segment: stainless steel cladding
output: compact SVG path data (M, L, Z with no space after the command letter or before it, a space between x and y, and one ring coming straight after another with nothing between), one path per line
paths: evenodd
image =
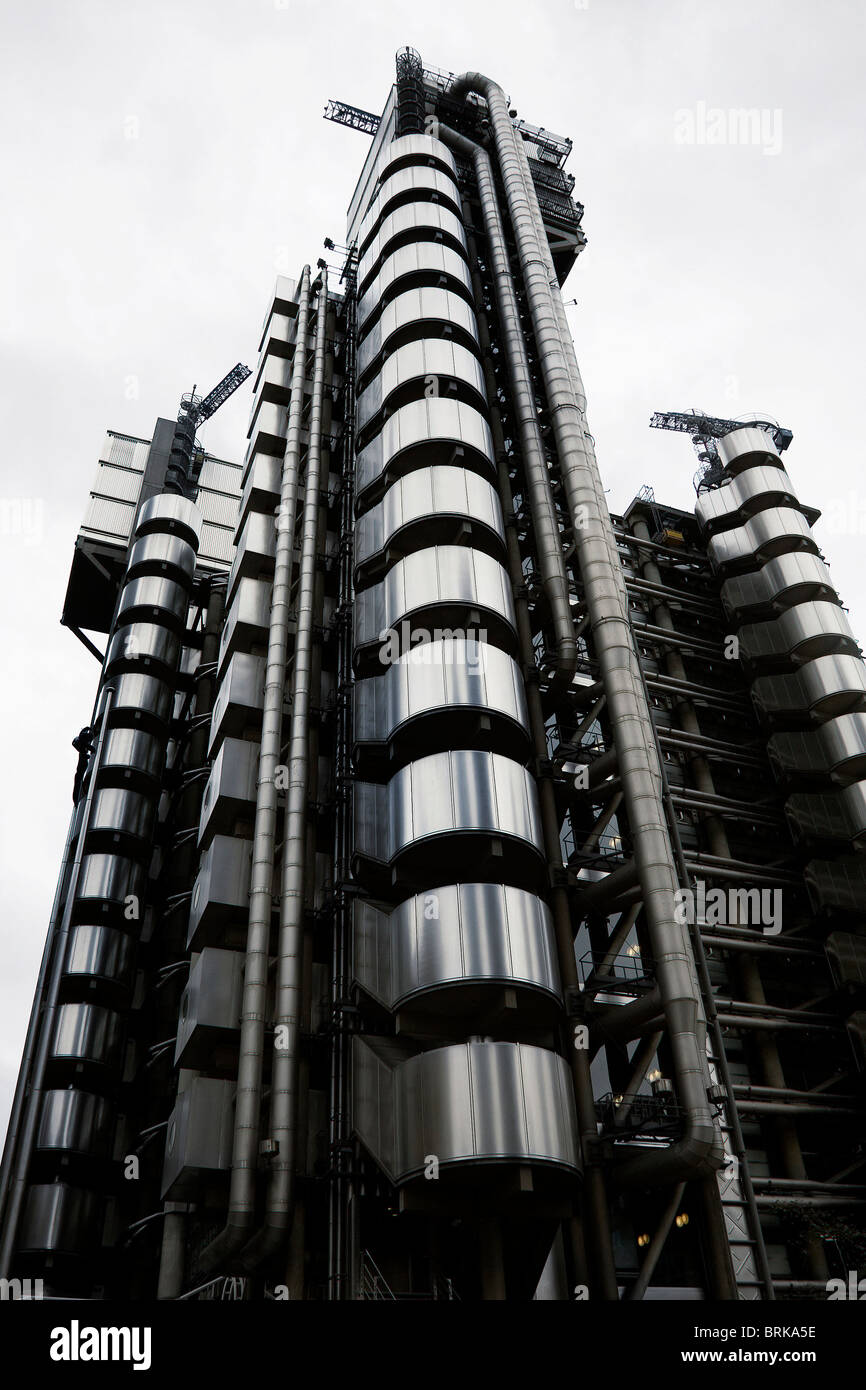
M453 212L460 214L460 193L455 177L440 169L415 165L403 168L381 179L378 191L361 222L358 234L358 247L361 254L365 252L372 237L378 230L384 216L398 204L421 201L450 204Z
M260 728L265 674L265 657L236 652L225 669L212 711L209 753L213 754L223 737L240 735L249 724Z
M179 536L166 534L150 533L135 541L131 549L126 577L131 580L143 575L165 576L177 582L185 582L188 586L194 574L196 559L196 551L188 541Z
M140 786L144 785L157 786L162 775L165 752L164 739L141 728L116 727L109 730L106 737L100 771L103 785L107 785L115 777L121 785ZM112 711L116 718L119 712L116 700Z
M260 744L227 737L222 744L211 769L203 796L199 829L199 843L205 848L217 833L232 832L237 820L254 820L257 783L259 768Z
M821 657L806 663L794 674L760 677L753 682L751 692L756 705L769 718L784 716L799 716L805 722L818 722L843 714L866 709L866 665L858 658L842 655Z
M93 1093L71 1088L63 1090L50 1090L45 1093L37 1138L37 1147L42 1150L59 1150L67 1153L86 1155L91 1158L103 1158L109 1155L115 1119L113 1106L106 1098Z
M255 512L270 512L272 520L280 495L280 460L273 455L254 452L250 458L245 475L239 514L239 527L243 525L247 516Z
M118 607L117 620L119 625L138 622L158 622L168 624L173 630L182 631L186 617L187 587L169 578L155 575L145 575L128 582L122 591Z
M227 585L227 602L231 602L237 583L243 576L257 579L263 576L271 578L273 574L276 540L275 516L257 512L249 512L241 523L237 538L235 554Z
M803 513L792 508L768 508L740 527L720 533L710 539L708 546L708 554L715 569L722 572L753 569L776 556L797 550L819 551L808 522Z
M171 679L176 671L181 649L181 640L178 634L166 627L152 623L134 622L117 628L110 643L106 659L105 672L107 679L126 671L140 671L157 674L159 678Z
M430 339L405 344L390 354L359 396L357 403L357 430L364 433L396 393L412 382L422 382L427 397L444 395L451 385L460 385L467 396L482 406L486 403L483 371L476 355L465 347L440 339Z
M477 341L477 323L474 310L463 296L445 288L424 287L406 290L389 301L382 310L359 345L357 357L357 370L359 379L363 378L378 360L391 341L399 335L402 339L413 333L419 337L424 333L434 339L446 332L453 334L455 341Z
M860 781L826 793L795 793L785 801L785 814L796 840L809 842L835 840L849 842L854 849L862 849L866 843L866 785Z
M55 1062L95 1063L107 1067L116 1067L121 1059L123 1040L122 1020L118 1013L105 1007L83 1003L62 1004L57 1010L57 1021L50 1055Z
M515 620L513 601L507 572L499 562L485 553L458 546L439 546L412 553L394 565L382 581L357 595L355 611L355 648L383 645L389 632L398 632L401 623L413 616L432 623L440 615L449 620L449 628L467 617L478 638L485 629L491 641L507 646L513 641ZM394 658L387 656L382 658L382 665Z
M559 1002L561 994L551 913L541 898L522 889L499 883L464 883L441 886L433 892L413 895L388 912L360 899L354 905L354 971L359 985L393 1010L424 994L436 993L450 986L477 986L482 983L497 983L550 994Z
M779 451L769 433L764 429L748 426L735 429L718 440L718 449L719 457L729 476L733 476L744 468L768 465L782 468L782 464Z
M191 966L186 988L181 998L175 1057L175 1063L183 1067L207 1069L215 1047L233 1039L239 1029L243 979L243 955L239 952L209 947L202 950Z
M64 971L67 976L86 978L90 988L100 981L115 985L128 985L134 961L134 940L126 933L115 928L101 925L79 924L73 928Z
M232 603L227 614L220 641L219 668L221 673L235 651L249 651L255 646L263 649L267 644L271 598L271 584L264 580L241 579L237 586Z
M447 207L427 202L413 202L397 208L387 215L359 259L357 272L359 293L363 296L372 277L381 270L396 248L411 242L413 249L431 243L438 246L451 247L466 255L466 241L460 217Z
M206 942L221 940L228 926L233 922L245 925L249 899L252 842L238 837L217 835L202 855L198 876L193 887L190 909L188 944L192 949L201 949Z
M117 843L132 842L131 852L150 854L150 842L155 819L156 809L152 793L139 792L117 787L102 787L95 795L89 829L89 835L94 836L102 831L102 839L107 837Z
M471 303L471 274L464 255L451 246L441 246L433 242L419 242L393 250L383 261L377 275L369 284L358 305L358 323L360 329L364 329L373 315L381 310L384 300L414 286L429 285L461 291Z
M401 406L386 421L381 431L358 453L356 486L359 499L376 484L380 489L414 466L458 461L492 479L496 473L492 438L487 420L477 409L464 403L437 397L428 398Z
M162 493L152 497L141 506L136 526L136 536L143 536L153 532L178 535L186 539L197 550L201 536L202 518L200 510L194 503L183 497L175 494Z
M566 1063L556 1054L542 1048L507 1042L470 1042L438 1048L398 1062L378 1048L376 1039L354 1039L353 1084L356 1095L356 1128L363 1142L394 1182L403 1183L422 1176L430 1154L436 1155L441 1169L503 1162L548 1165L574 1173L579 1169L573 1094Z
M778 774L783 777L789 772L830 776L838 784L866 778L866 713L853 713L829 719L812 732L777 733L770 738L767 746L771 761Z
M19 1236L19 1249L24 1252L84 1253L99 1246L101 1237L100 1214L103 1200L95 1193L60 1182L49 1184L37 1184L29 1188Z
M178 1095L175 1107L168 1124L162 1182L162 1197L169 1200L183 1200L186 1195L195 1193L197 1181L201 1174L226 1170L230 1166L232 1149L232 1122L234 1082L195 1076Z
M173 694L173 688L163 679L135 671L129 671L114 677L112 683L115 689L115 695L112 707L112 720L117 725L155 730L164 736L166 726L170 717Z
M490 835L524 843L543 854L536 786L531 776L521 765L500 755L476 750L452 750L422 758L404 768L383 788L359 782L356 789L356 852L384 863L392 863L406 848L422 841L450 835Z
M743 625L738 632L741 657L759 670L775 666L786 669L789 663L798 666L819 656L834 654L860 655L860 650L844 611L838 604L824 601L806 601L784 611L779 618L763 623Z
M765 467L752 468L717 489L707 491L698 497L695 510L699 524L711 534L726 527L738 525L768 507L797 507L814 521L818 514L812 509L803 507L799 502L791 480L783 468Z
M146 872L141 864L126 857L110 854L87 854L83 860L76 895L77 901L83 904L93 904L104 901L122 913L131 898L140 898L146 879Z
M416 470L393 484L379 501L357 520L355 532L355 556L356 572L360 578L384 552L397 558L406 550L430 544L431 540L464 540L501 558L505 551L505 533L501 508L496 489L487 479L460 467L440 465Z
M759 571L730 579L721 586L722 601L728 614L745 617L778 612L806 601L826 600L838 602L838 596L833 586L828 568L818 555L810 553L787 553L769 561Z
M354 686L354 737L357 742L388 742L407 724L432 714L472 712L516 725L526 746L529 735L523 680L518 664L506 653L486 643L459 640L435 640L412 649L388 667L382 675L359 681Z
M394 138L382 151L376 168L380 179L386 179L393 170L412 165L440 167L451 174L453 178L457 179L457 166L452 154L443 143L432 135L413 134Z

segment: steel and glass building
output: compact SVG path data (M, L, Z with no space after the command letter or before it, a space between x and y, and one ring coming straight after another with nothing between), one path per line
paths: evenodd
M585 241L566 161L572 144L519 118L494 80L431 70L406 49L381 117L332 102L329 115L372 136L340 246L277 285L265 314L244 465L212 459L195 444L191 402L144 441L110 435L72 566L63 620L81 635L105 634L97 696L81 746L76 798L3 1160L0 1277L42 1278L47 1296L88 1299L757 1300L826 1295L827 1280L855 1267L864 1245L863 1081L866 1064L866 667L812 530L819 513L800 497L783 456L793 436L775 423L662 417L697 440L702 462L693 512L666 506L644 485L622 516L609 514L560 289Z

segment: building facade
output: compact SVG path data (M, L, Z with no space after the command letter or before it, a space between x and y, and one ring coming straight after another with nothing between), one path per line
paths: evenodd
M84 735L75 806L4 1155L0 1276L41 1278L54 1297L532 1300L825 1298L828 1280L854 1267L863 1246L864 877L857 851L866 828L866 668L782 456L792 437L772 422L682 420L703 452L694 514L663 505L644 487L622 517L609 515L560 288L585 242L564 140L517 118L500 86L482 75L438 73L406 49L381 118L341 106L338 118L373 135L335 260L278 280L264 323L244 467L202 456L186 417L158 423L152 442L113 437L76 550L63 619L74 629L108 634L93 718Z

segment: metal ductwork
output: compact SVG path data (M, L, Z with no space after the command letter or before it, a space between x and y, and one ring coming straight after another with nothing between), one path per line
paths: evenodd
M309 749L315 595L322 461L323 422L329 304L327 270L322 263L318 283L314 360L298 588L288 751L288 784L283 837L274 1017L276 1033L272 1062L270 1104L270 1139L274 1147L262 1230L242 1252L242 1262L252 1267L278 1248L291 1228L294 1206L294 1186L299 1147L298 1133L300 1038L303 1003L303 939L307 803L310 772Z
M687 930L673 920L672 906L679 886L662 799L662 787L652 723L628 616L628 602L613 530L585 417L585 395L521 139L513 127L503 89L482 74L466 73L450 86L454 99L476 92L487 100L492 133L524 281L570 513L590 624L615 736L617 763L629 816L644 905L665 1012L680 1102L687 1116L685 1137L663 1152L646 1153L626 1161L620 1176L625 1180L647 1183L713 1174L722 1164L721 1136L706 1097L709 1085L704 1010Z
M259 1147L271 915L277 809L276 769L280 760L285 672L287 667L295 521L298 493L301 428L311 297L309 265L302 271L288 421L282 472L274 576L267 607L267 655L253 842L248 924L228 1216L224 1228L203 1253L199 1264L208 1270L237 1254L250 1232L255 1212L255 1179ZM221 665L229 652L228 623L221 642ZM243 603L243 585L259 582L245 580L239 586L237 604Z
M490 159L482 147L444 126L438 126L437 135L447 144L473 161L496 289L497 307L511 383L513 407L520 431L520 439L538 548L538 558L545 594L550 607L556 654L556 681L567 685L574 676L577 658L577 644L561 539L551 498L549 473L542 443L527 352Z

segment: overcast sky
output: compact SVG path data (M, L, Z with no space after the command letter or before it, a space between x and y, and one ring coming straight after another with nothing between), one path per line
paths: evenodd
M330 96L379 112L392 82L394 52L408 42L431 67L483 70L504 85L521 116L574 139L571 161L589 243L568 283L569 313L587 388L589 415L612 508L622 508L646 481L661 499L690 508L695 460L688 438L647 430L651 410L700 408L725 416L764 411L795 431L786 462L803 499L832 515L817 531L857 631L866 637L866 500L862 500L864 143L863 128L864 13L860 0L496 0L438 0L433 4L295 0L38 0L14 6L6 1L2 84L2 440L0 577L5 636L0 969L0 1134L5 1125L68 821L75 756L69 741L90 716L98 664L59 623L70 558L106 428L145 438L194 383L208 391L238 359L255 366L258 333L275 275L317 260L325 236L342 241L346 207L368 146L368 137L321 120ZM208 450L239 462L244 452L250 384L201 433ZM758 112L752 141L729 112Z

